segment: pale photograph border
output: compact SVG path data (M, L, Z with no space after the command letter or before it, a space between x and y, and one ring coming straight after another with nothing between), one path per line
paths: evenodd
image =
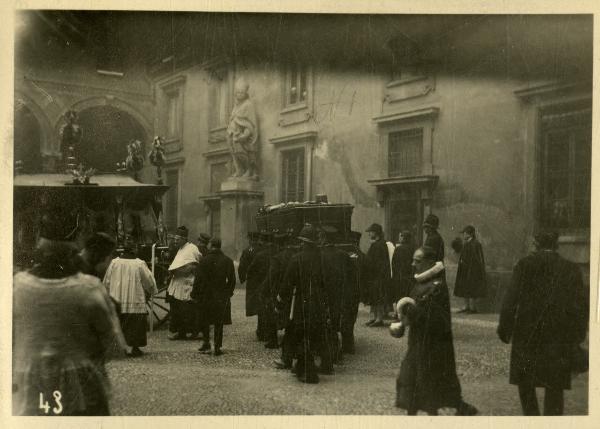
M379 429L396 427L409 428L427 428L440 425L446 429L457 428L568 428L584 429L600 427L600 306L598 300L598 275L600 268L600 242L599 235L600 205L598 200L600 187L600 150L598 125L600 121L599 95L598 91L600 60L599 50L600 0L504 0L500 1L466 0L352 0L330 1L306 0L271 1L265 0L169 0L1 0L0 5L0 44L2 51L0 58L0 179L0 428L31 428L35 427L68 429L119 428L187 428L226 429L249 428L255 429L280 428L291 429L300 428ZM444 13L513 14L537 13L594 14L594 69L592 151L592 205L590 249L590 280L591 290L589 399L588 416L560 417L487 417L324 416L208 416L174 417L87 417L73 418L59 417L51 418L11 417L12 225L12 179L13 175L12 136L14 57L13 49L15 9L83 9L212 11L231 12L345 13L367 13L438 14ZM506 388L516 390L506 379ZM394 383L395 373L391 373L389 382ZM203 388L200 379L197 388Z

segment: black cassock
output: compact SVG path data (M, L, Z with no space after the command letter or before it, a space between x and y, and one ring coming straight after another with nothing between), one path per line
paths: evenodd
M328 317L327 296L324 285L321 253L318 248L302 250L291 258L286 275L287 281L283 284L279 294L283 303L291 302L291 321L295 334L295 350L298 357L306 360L311 359L325 347L328 331Z
M467 298L478 298L485 297L487 293L487 283L484 258L481 244L474 238L465 242L462 248L460 255L457 272L454 290L454 295L458 297Z
M392 289L390 262L388 248L386 243L382 238L372 243L367 253L366 258L367 281L368 281L367 293L363 297L363 302L370 305L387 304L391 303L394 298L393 287Z
M427 282L414 284L410 295L417 303L415 311L409 315L410 325L408 336L408 349L402 364L397 380L397 406L409 410L422 410L432 414L440 408L447 407L457 408L461 402L461 387L456 372L448 290L443 275L441 274Z
M574 347L584 341L587 332L589 311L588 302L588 290L584 287L580 270L578 266L551 251L539 251L522 259L515 265L511 284L506 294L500 316L498 331L503 337L512 337L512 347L510 363L510 384L532 384L537 387L547 387L557 389L569 389L571 384L571 361Z

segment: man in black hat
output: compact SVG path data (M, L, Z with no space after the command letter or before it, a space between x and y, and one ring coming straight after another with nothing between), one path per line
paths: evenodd
M291 302L290 314L291 322L294 326L297 362L296 369L296 375L300 381L307 383L318 383L319 379L315 362L315 356L323 347L329 322L327 318L327 296L323 283L323 271L321 255L317 243L318 238L316 229L307 223L297 237L302 243L301 251L292 257L287 272L287 281L280 290L278 303ZM279 311L283 310L280 305Z
M339 337L338 336L341 329L341 315L346 303L352 299L350 276L351 268L351 263L348 254L335 246L334 242L339 231L334 226L324 225L321 228L321 252L323 264L323 271L324 283L328 301L329 317L332 323L331 328L326 339L325 345L329 348L329 355L325 361L325 365L321 364L321 372L326 373L333 371L333 366L329 365L329 362L336 363L340 357Z
M366 264L368 271L368 302L371 306L371 317L365 326L376 327L384 326L383 319L385 315L385 306L392 303L391 284L391 275L390 260L388 248L383 236L383 229L380 224L374 223L366 230L369 234L372 243L366 255Z
M580 269L576 264L561 257L557 252L557 233L545 232L535 235L535 252L519 261L514 268L512 281L505 295L497 331L502 343L512 343L509 383L517 385L524 415L541 415L535 391L537 387L545 387L544 415L562 415L564 405L563 390L571 388L571 373L574 369L574 357L580 343L585 340L588 327L589 305L589 290L584 287Z
M462 231L463 237L455 283L454 292L455 296L464 298L466 307L458 312L463 313L472 314L477 312L475 304L475 300L486 296L487 292L487 283L484 258L481 244L476 237L475 228L469 224Z
M257 327L256 334L258 340L266 342L270 347L277 342L276 333L271 329L267 330L265 324L266 320L266 307L261 295L263 291L265 279L268 277L270 260L275 251L272 242L272 232L264 230L260 232L259 245L260 249L256 254L249 266L247 272L246 297L246 315L249 316L257 315Z
M278 302L282 300L279 294L287 281L286 272L292 256L298 252L298 248L294 244L295 239L291 236L291 230L277 235L281 242L280 251L271 259L270 269L275 280L275 289L273 293L275 296L275 304L277 327L284 330L281 347L281 359L274 362L275 366L280 369L291 369L294 356L294 337L293 324L290 323L289 316L291 302ZM282 311L277 311L278 306L282 307Z
M443 262L445 254L444 247L444 241L438 231L439 225L439 218L433 214L429 214L426 218L423 224L423 228L426 235L426 239L424 245L435 250L437 261Z
M212 238L209 243L209 248L206 254L200 261L196 270L193 288L191 296L198 304L202 318L203 344L199 350L204 353L210 353L211 348L210 341L210 325L214 325L214 355L220 357L223 338L223 325L231 325L231 308L230 299L233 295L236 284L234 262L221 251L221 240L217 238Z
M208 250L208 245L211 239L211 236L203 232L201 232L198 237L197 242L197 246L202 256L204 256L208 253L209 249Z

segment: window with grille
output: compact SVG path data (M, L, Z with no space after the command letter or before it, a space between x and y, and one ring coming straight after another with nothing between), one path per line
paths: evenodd
M281 200L284 202L297 201L301 202L305 200L305 152L304 148L301 148L282 152L282 170Z
M307 102L308 92L307 68L300 65L293 65L287 70L286 83L285 106L291 106L304 104Z
M542 113L541 190L541 223L543 227L564 230L578 230L590 228L591 192L591 107L574 110L566 111L547 111Z
M170 170L166 172L166 183L169 187L169 189L166 193L165 198L165 224L168 231L175 231L177 227L178 213L179 179L179 175L178 170Z
M227 122L229 112L228 111L230 93L229 88L229 80L227 71L220 71L216 72L213 72L211 80L210 91L210 128L217 128L225 126Z
M414 129L404 130L396 132L392 132L388 134L388 173L389 177L421 175L423 142L423 128L416 128Z

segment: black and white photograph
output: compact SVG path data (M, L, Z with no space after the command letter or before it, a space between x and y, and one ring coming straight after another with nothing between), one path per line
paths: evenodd
M595 13L416 13L400 6L373 13L247 11L240 2L239 10L140 10L44 8L14 9L12 92L3 98L13 117L7 133L6 198L12 201L12 226L2 236L13 273L5 273L4 294L13 311L4 315L11 367L1 372L12 416L393 416L397 426L425 417L526 416L591 416L593 395L598 395L589 354L599 343L589 334L590 320L597 324L597 238L592 235L592 145Z

